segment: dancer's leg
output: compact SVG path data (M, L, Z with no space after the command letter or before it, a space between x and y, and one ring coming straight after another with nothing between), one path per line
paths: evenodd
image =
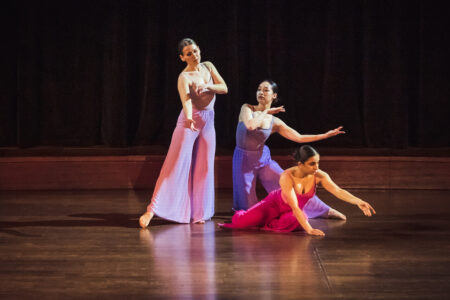
M309 218L315 218L320 217L327 213L330 209L330 207L322 201L319 199L317 195L314 195L313 197L309 199L305 205L302 210L308 217Z
M278 232L290 232L295 230L299 228L302 228L297 219L292 211L289 211L272 220L265 225L263 229L266 230Z
M203 223L214 215L214 202L215 198L214 187L214 163L216 143L216 137L214 125L214 111L202 111L199 114L203 123L196 119L196 124L200 129L200 132L197 140L194 146L191 174L191 197L192 209L191 218L193 222L199 223Z
M345 220L347 219L345 215L338 211L332 208L330 208L326 215L320 216L324 218L336 219Z
M262 200L252 207L246 211L241 210L241 211L236 212L232 219L232 224L225 224L224 223L225 227L236 228L243 228L262 227L269 220L275 217L277 213L273 207L272 203L270 201Z
M303 212L310 218L330 218L346 220L346 216L338 211L332 208L319 199L318 195L314 195L311 199L310 198L303 208Z
M273 160L270 159L269 163L259 170L258 178L261 180L261 183L268 193L280 188L279 181L281 174L283 170L278 164L278 163Z
M258 199L256 193L256 179L254 165L251 160L251 156L246 154L246 151L235 147L232 164L233 182L233 209L237 211L240 210L245 210L257 203Z
M151 202L147 208L147 212L151 212L163 218L182 223L189 223L191 215L191 204L188 186L191 166L193 144L199 133L185 127L184 116L183 112L181 112L175 129L173 134L170 146L154 190ZM146 216L142 219L146 220Z

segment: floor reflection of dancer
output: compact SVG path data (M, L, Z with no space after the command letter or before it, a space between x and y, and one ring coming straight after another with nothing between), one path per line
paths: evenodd
M294 156L299 165L290 168L284 171L281 176L280 181L281 188L272 192L264 199L246 211L242 210L236 212L232 219L232 223L220 224L220 226L228 228L252 228L256 227L271 231L280 232L289 232L298 229L304 229L309 235L325 235L321 230L312 228L303 210L305 206L315 194L316 190L316 185L320 183L328 191L340 199L347 202L358 206L366 216L370 216L376 213L370 204L356 197L350 193L338 187L332 180L328 174L319 169L319 163L320 157L316 150L309 145L305 145L296 150Z
M216 295L216 259L216 245L215 234L216 230L214 222L207 222L202 226L198 226L194 224L184 224L178 225L160 226L151 230L147 229L140 229L140 241L148 248L151 261L148 267L150 271L147 272L148 280L154 284L151 299L204 299L206 295Z
M210 62L201 63L200 49L192 39L183 39L179 44L179 57L187 65L178 78L178 89L183 108L178 118L169 149L158 179L155 188L151 201L147 208L147 212L140 217L139 223L143 228L147 227L152 218L155 214L165 219L181 223L203 223L214 215L214 160L216 140L214 124L214 112L215 94L227 94L227 86L214 65Z
M256 180L259 179L268 193L280 188L279 181L283 169L271 158L270 151L265 142L272 133L277 132L284 137L297 143L314 142L344 133L341 126L324 134L312 135L301 135L274 115L285 110L283 106L271 108L272 103L277 103L278 87L276 83L268 79L260 83L256 95L258 105L244 104L241 109L236 134L236 146L233 157L233 210L245 210L257 203L256 186ZM310 219L318 217L346 219L344 215L336 210L331 208L314 195L303 210Z
M323 279L323 271L317 261L316 251L311 237L298 238L298 234L285 234L281 235L275 234L270 236L270 245L266 235L253 234L248 231L236 230L226 237L231 240L232 247L227 254L227 261L231 264L235 261L234 268L236 273L244 272L253 276L246 276L244 281L240 276L221 276L221 286L233 286L235 290L247 293L239 295L245 298L278 299L290 298L295 299L329 299L329 288ZM332 223L344 223L344 221Z

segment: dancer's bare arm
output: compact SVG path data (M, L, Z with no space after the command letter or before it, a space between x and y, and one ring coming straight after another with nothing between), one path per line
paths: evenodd
M293 180L285 171L280 178L280 182L282 193L283 200L290 206L297 220L302 227L308 234L312 235L316 235L323 236L325 235L321 230L312 228L303 212L299 207L297 198L295 193Z
M226 94L228 93L228 89L226 84L224 80L215 67L211 62L207 61L203 63L206 67L207 67L211 74L213 80L213 84L206 84L205 88L212 92L219 94Z
M356 205L361 209L366 216L371 216L372 214L376 214L376 212L370 204L364 201L345 190L339 187L330 177L327 173L321 170L318 170L316 175L323 187L338 198L349 203Z
M332 130L331 130L326 133L314 135L307 135L301 134L294 129L290 127L284 122L278 118L274 118L274 124L273 131L278 133L287 139L299 143L305 143L317 141L325 139L341 134L346 133L340 129L344 128L341 126Z
M190 83L186 77L182 74L180 74L178 78L178 89L183 108L183 111L185 115L187 122L186 127L190 128L191 130L195 131L199 130L194 126L195 122L192 118L192 102L191 97L189 93L189 87Z
M263 121L265 117L269 114L274 114L285 111L283 106L270 108L263 111L255 117L253 117L252 111L249 104L246 104L242 105L240 113L239 118L240 121L244 122L245 126L250 130L254 130L262 126Z

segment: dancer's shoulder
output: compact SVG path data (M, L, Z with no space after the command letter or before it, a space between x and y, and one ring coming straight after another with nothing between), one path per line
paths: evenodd
M327 173L324 171L320 169L318 169L315 174L316 179L317 179L321 180L325 178L330 178L328 174L329 173Z
M206 61L202 63L208 70L210 72L216 69L212 62L208 61Z
M289 180L289 181L293 181L293 175L294 177L293 173L295 169L295 167L290 167L292 168L289 168L285 170L284 171L281 175L281 177L283 177Z

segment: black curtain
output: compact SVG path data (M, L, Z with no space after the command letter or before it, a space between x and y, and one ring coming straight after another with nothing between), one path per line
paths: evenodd
M181 107L176 86L178 74L185 67L178 57L177 43L181 38L190 37L197 41L202 51L202 59L212 61L224 78L229 88L229 94L216 97L216 118L217 143L219 147L233 147L238 116L241 105L246 102L256 103L255 94L258 83L268 77L279 83L281 103L287 110L278 116L301 133L320 133L340 125L345 125L346 135L320 142L325 147L399 148L418 147L449 147L449 62L450 44L448 31L450 27L449 14L443 1L338 1L226 0L216 1L72 0L4 1L0 15L1 36L0 101L0 146L87 146L100 145L118 147L141 145L168 145ZM269 141L272 148L288 146L290 142L275 136Z

